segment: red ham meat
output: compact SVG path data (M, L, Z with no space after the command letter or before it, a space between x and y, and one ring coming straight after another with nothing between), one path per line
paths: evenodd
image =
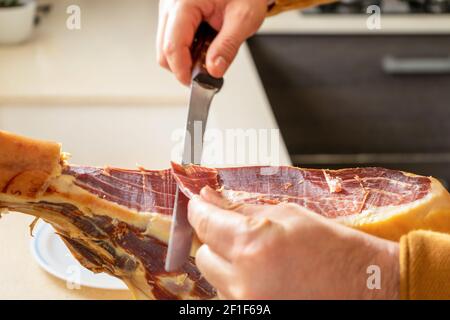
M222 195L233 203L276 204L284 202L295 203L311 210L326 217L333 218L355 214L359 214L365 210L387 206L397 206L413 202L422 199L430 192L431 184L430 178L419 176L412 176L399 171L380 168L356 168L336 170L304 169L286 166L276 168L255 166L249 167L211 169L192 165L185 167L173 163L173 172L184 193L189 197L200 192L201 188L207 185L217 190L221 190ZM339 190L334 186L330 186L331 181L339 181Z
M189 260L179 272L166 273L163 268L167 249L175 192L177 184L189 198L207 185L217 190L230 202L238 204L253 203L273 205L284 202L291 202L346 225L389 239L398 240L400 236L414 229L428 229L450 233L450 195L436 179L382 168L354 168L338 170L323 170L288 167L269 167L209 168L191 165L184 167L174 163L171 169L160 170L105 168L71 165L57 143L35 140L0 131L0 209L21 212L33 215L51 224L80 263L95 272L106 272L123 280L137 298L164 299L210 299L216 296L215 290L201 275L195 265L195 252L200 244L195 240Z

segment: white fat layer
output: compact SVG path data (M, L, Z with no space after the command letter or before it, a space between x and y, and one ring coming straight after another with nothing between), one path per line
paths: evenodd
M337 217L334 219L337 221L351 226L368 225L381 221L387 220L395 216L406 214L412 211L417 211L422 208L425 209L420 213L424 216L431 212L438 210L450 210L450 201L448 192L435 178L431 178L431 185L430 192L424 197L409 203L392 206L372 207L362 211L361 213Z
M342 179L339 177L331 177L324 169L324 173L325 179L329 188L330 193L338 193L342 191Z

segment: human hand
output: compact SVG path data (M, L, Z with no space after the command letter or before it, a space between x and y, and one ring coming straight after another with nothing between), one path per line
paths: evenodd
M161 0L159 6L159 17L157 37L157 58L159 64L173 72L179 81L186 85L190 84L192 63L190 49L196 30L202 21L206 21L215 29L220 32L210 46L206 58L206 66L209 73L213 76L219 78L223 76L235 57L241 44L250 36L256 32L264 20L267 9L267 0Z
M229 211L230 204L215 191L208 187L201 190L201 196L195 196L189 203L189 220L203 244L196 253L196 265L205 277L218 291L220 297L227 299L397 299L399 295L399 251L397 243L375 237L339 224L294 204L266 205L244 205ZM372 265L378 266L380 271L381 289L369 289L367 283L369 276L367 268Z

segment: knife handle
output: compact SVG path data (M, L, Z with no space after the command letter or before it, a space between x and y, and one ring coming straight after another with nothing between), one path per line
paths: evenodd
M202 22L199 27L194 37L191 52L193 63L192 76L192 80L197 82L208 87L214 88L220 90L223 84L223 78L215 78L209 74L206 68L206 58L207 50L217 34L217 33L207 22Z

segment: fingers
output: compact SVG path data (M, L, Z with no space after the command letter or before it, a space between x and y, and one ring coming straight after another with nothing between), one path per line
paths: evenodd
M220 298L223 299L230 297L229 287L233 273L231 264L227 261L215 253L210 249L208 245L203 245L197 250L196 257L196 265L202 274L211 285L217 289L220 294Z
M282 203L275 205L265 205L241 203L234 203L224 197L221 193L216 191L208 186L206 186L201 190L200 194L203 200L215 206L225 210L230 210L254 219L260 219L265 218L286 227L292 227L293 222L298 223L299 219L306 216L310 216L315 219L323 218L309 210L294 203Z
M235 57L241 44L258 29L264 19L266 11L266 1L258 0L240 1L236 0L225 2L205 0L193 0L173 1L167 0L160 2L160 7L157 42L158 50L158 61L160 65L171 70L179 81L186 85L190 83L192 62L190 51L195 32L202 20L208 21L214 28L220 29L219 33L209 48L206 59L207 68L211 75L217 77L222 77Z
M195 230L200 241L207 244L212 250L228 260L232 260L233 256L234 242L240 232L249 225L248 218L235 212L222 209L212 204L206 202L196 195L189 201L188 214L189 222Z
M216 206L222 209L228 210L232 210L247 216L256 216L263 215L263 213L268 211L268 207L263 205L247 204L241 203L243 204L236 204L223 197L220 193L208 186L205 186L200 193L201 197L207 202Z
M163 53L171 70L179 81L186 85L190 84L192 62L191 60L190 47L194 37L195 32L199 25L202 19L202 12L194 2L188 1L179 1L170 9L165 28L163 47Z
M165 1L160 1L159 6L159 17L157 31L156 47L157 49L157 61L160 66L169 69L169 64L168 66L167 60L163 52L164 37L167 18Z
M222 28L212 43L208 51L206 61L207 68L210 74L215 77L222 77L234 59L242 43L250 36L257 31L265 16L265 7L260 7L253 5L252 1L245 2L239 1L233 1L228 4L225 9Z
M207 202L212 204L220 208L225 209L229 209L232 205L232 203L223 197L220 193L209 186L206 186L202 188L200 192L200 196Z

